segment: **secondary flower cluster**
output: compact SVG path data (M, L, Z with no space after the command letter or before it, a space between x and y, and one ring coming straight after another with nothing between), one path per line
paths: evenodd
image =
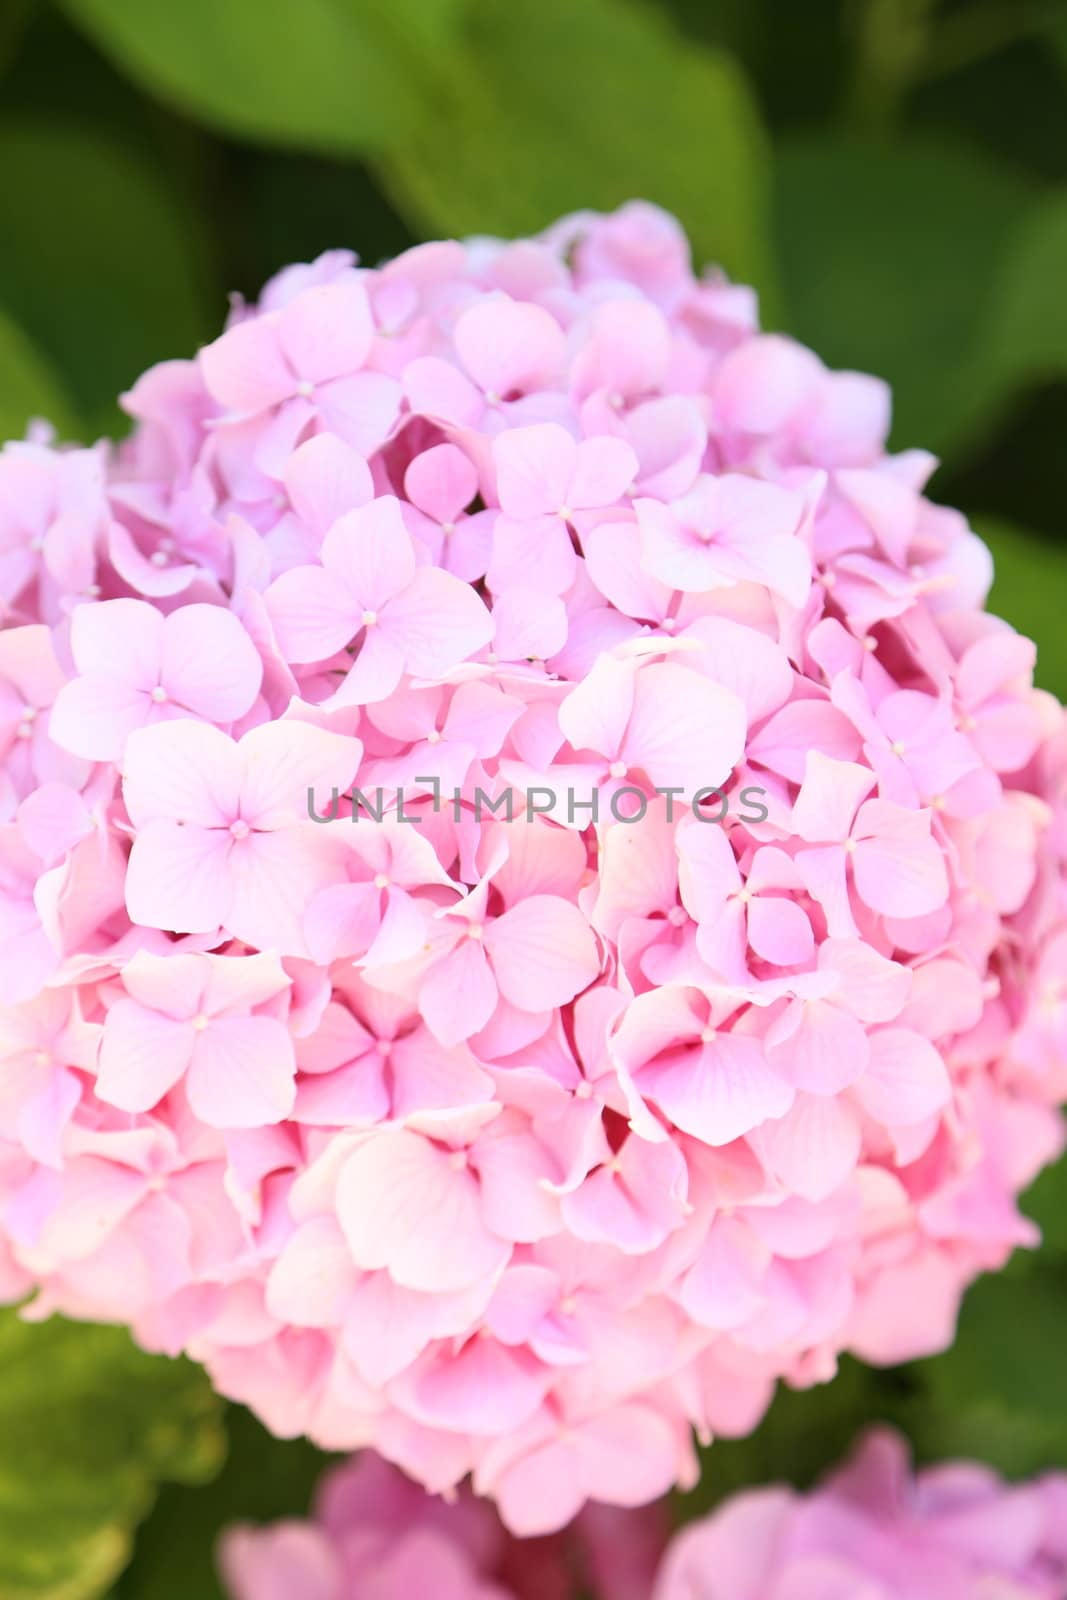
M423 1594L438 1600L574 1600L578 1594L621 1600L647 1600L667 1541L668 1521L660 1505L630 1512L595 1504L587 1505L567 1530L546 1537L518 1540L508 1534L488 1505L475 1499L466 1489L448 1503L430 1495L369 1451L327 1472L318 1486L312 1516L306 1520L289 1519L265 1526L235 1525L223 1531L217 1554L223 1580L235 1600L407 1600Z
M904 1440L886 1428L869 1432L861 1441L851 1461L806 1497L775 1487L736 1495L710 1517L683 1530L674 1540L652 1591L653 1600L902 1600L1060 1600L1067 1590L1067 1475L1054 1473L1021 1485L1005 1484L992 1470L978 1464L952 1462L926 1468L913 1477Z
M429 1498L378 1459L367 1455L326 1474L313 1519L226 1530L220 1548L220 1564L233 1600L345 1600L400 1600L430 1592L439 1600L574 1600L580 1592L611 1600L799 1600L1059 1600L1067 1590L1067 1475L1054 1473L1022 1485L1007 1485L985 1466L953 1461L912 1474L905 1442L887 1428L868 1432L847 1464L805 1497L780 1486L741 1493L677 1534L662 1557L665 1528L659 1507L629 1514L589 1505L566 1535L518 1543L509 1539L485 1507L465 1497L449 1507Z
M923 498L929 456L885 453L888 395L876 379L830 372L799 344L757 331L751 292L693 272L674 221L638 203L609 216L574 216L532 242L431 243L371 271L339 252L282 272L197 358L154 367L125 398L135 429L118 448L56 449L37 435L0 455L0 818L0 1294L37 1292L29 1313L124 1320L147 1347L190 1352L275 1429L343 1449L370 1444L436 1491L472 1476L518 1532L560 1527L588 1497L632 1506L694 1475L692 1436L748 1431L780 1376L801 1385L830 1377L840 1350L891 1362L945 1345L966 1282L1033 1237L1015 1196L1061 1145L1067 946L1062 884L1067 746L1060 707L1032 687L1033 646L982 610L991 562L962 517ZM404 792L405 816L328 827L309 820L354 792ZM480 800L540 790L570 798L564 816L492 814ZM618 821L610 800L626 787L648 806L638 822ZM689 799L718 787L730 803L703 813Z

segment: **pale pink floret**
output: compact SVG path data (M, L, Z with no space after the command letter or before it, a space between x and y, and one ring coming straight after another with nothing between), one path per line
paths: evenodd
M275 955L241 957L191 954L163 958L141 951L122 969L123 994L108 1003L100 1050L96 1092L101 1099L130 1112L150 1111L183 1077L192 1111L204 1122L215 1127L255 1126L281 1121L293 1107L295 1071L294 1045L282 1017L259 1009L288 990L291 981Z
M635 479L638 461L625 441L606 435L577 442L559 423L543 423L501 433L493 447L501 516L497 520L487 578L490 588L497 592L525 583L550 594L562 593L573 581L577 568L569 528L596 521L596 514L617 503Z
M219 607L192 603L166 616L145 601L120 599L75 609L71 627L71 648L77 675L61 689L50 720L50 734L60 746L90 760L120 760L129 733L154 722L185 717L230 726L250 710L260 686L263 666L252 642L233 614Z
M335 704L370 703L385 699L399 684L404 672L418 678L435 679L484 646L493 635L491 616L472 590L458 579L436 568L417 566L415 550L395 499L383 497L367 507L349 513L334 524L322 543L321 567L298 567L282 575L268 591L267 603L282 649L292 663L324 661L358 639L360 650L336 689Z
M275 415L260 444L268 462L282 462L309 423L317 424L366 453L380 445L388 435L399 406L398 385L379 373L363 370L374 339L374 326L364 286L345 276L334 283L313 285L267 316L242 320L199 354L200 366L209 392L232 418L244 418L274 411Z
M135 831L126 885L127 908L133 923L182 932L209 932L220 928L252 945L300 954L304 948L302 920L312 895L329 881L337 841L309 820L309 791L315 808L327 787L345 789L359 765L360 741L301 723L273 723L254 729L237 742L210 725L183 719L139 730L128 739L123 786L125 804Z
M831 1377L841 1352L892 1363L946 1346L966 1284L1036 1238L1018 1196L1061 1148L1067 1083L1067 734L1060 706L1032 686L1033 646L983 610L992 561L961 515L925 498L932 457L886 452L886 387L758 328L752 291L693 271L680 226L638 201L609 216L577 213L534 240L427 243L373 270L341 251L285 270L193 361L166 361L130 388L131 436L87 450L10 443L0 465L0 1292L49 1312L126 1322L146 1347L188 1353L276 1430L340 1450L370 1445L436 1494L469 1481L522 1534L550 1534L591 1499L630 1507L696 1475L693 1437L753 1428L780 1378L801 1386ZM243 1582L298 1589L367 1579L319 1523L251 1542ZM532 1600L511 1570L478 1564L446 1541L461 1596L496 1588ZM427 1587L419 1546L397 1557L405 1592Z

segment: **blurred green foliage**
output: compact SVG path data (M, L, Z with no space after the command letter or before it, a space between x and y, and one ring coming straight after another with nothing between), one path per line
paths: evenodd
M0 1312L0 1595L5 1600L95 1600L128 1562L132 1529L152 1505L157 1484L165 1480L187 1483L208 1481L217 1473L225 1452L221 1407L204 1374L187 1362L151 1357L137 1350L123 1329L73 1324L56 1318L39 1325L21 1321L13 1310Z
M649 197L680 215L698 256L759 287L766 321L808 340L829 363L878 371L895 385L894 444L934 448L944 460L933 491L969 513L997 557L993 607L1040 641L1039 680L1067 695L1063 541L1067 463L1067 0L181 0L3 0L0 4L0 435L18 436L30 417L48 416L62 437L90 437L122 426L114 398L150 361L188 353L219 331L231 290L251 296L278 266L346 245L372 263L427 235L532 231L568 209ZM202 1377L184 1364L139 1355L118 1330L26 1325L0 1318L0 1595L5 1600L90 1600L113 1584L113 1600L215 1599L212 1542L226 1521L301 1513L323 1459L306 1443L274 1441L242 1410L217 1406ZM830 1388L781 1395L752 1439L713 1445L699 1489L678 1504L688 1516L738 1487L774 1478L806 1483L838 1457L864 1422L886 1418L906 1427L921 1458L964 1452L1016 1473L1067 1461L1067 1384L1058 1340L1067 1302L1067 1171L1062 1163L1037 1182L1027 1204L1044 1229L1046 1245L971 1291L951 1353L887 1374L848 1361ZM132 1528L153 1506L124 1575Z

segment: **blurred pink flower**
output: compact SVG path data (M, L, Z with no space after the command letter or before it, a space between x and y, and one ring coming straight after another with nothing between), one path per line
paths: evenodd
M730 1497L710 1516L684 1528L673 1540L652 1590L654 1600L862 1600L993 1600L1058 1600L1067 1584L1067 1541L1064 1537L1067 1477L1055 1473L1022 1485L1006 1484L987 1467L957 1461L927 1468L913 1476L904 1440L886 1428L868 1432L847 1464L806 1496L775 1486Z

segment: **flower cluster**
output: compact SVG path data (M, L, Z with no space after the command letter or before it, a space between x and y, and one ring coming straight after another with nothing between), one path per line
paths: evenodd
M220 1544L220 1565L233 1600L341 1600L348 1595L389 1600L430 1592L441 1600L574 1600L579 1592L611 1600L841 1600L1059 1600L1067 1590L1067 1474L1052 1474L1021 1485L1007 1485L987 1467L961 1462L944 1463L913 1475L904 1440L886 1428L867 1433L846 1465L806 1496L777 1486L740 1493L676 1535L664 1553L665 1523L659 1507L629 1513L588 1505L566 1534L518 1542L510 1539L486 1507L465 1495L450 1506L431 1499L371 1454L331 1470L322 1482L313 1519L227 1529Z
M904 1440L886 1428L867 1433L848 1464L806 1497L776 1486L733 1496L713 1515L683 1530L674 1540L653 1588L653 1600L828 1600L832 1597L880 1600L1058 1600L1067 1592L1067 1474L1052 1474L1021 1485L1008 1485L985 1466L957 1461L927 1468L913 1476Z
M661 1505L628 1512L589 1503L565 1532L519 1541L508 1534L487 1504L477 1500L465 1489L448 1503L431 1496L369 1451L326 1472L317 1490L311 1519L287 1519L267 1526L234 1525L224 1530L217 1553L223 1581L235 1600L406 1600L425 1594L436 1600L574 1600L579 1593L619 1600L647 1600L667 1542L668 1522Z
M125 396L134 431L119 447L54 448L40 431L0 454L0 994L0 1295L36 1294L27 1312L122 1320L148 1348L188 1352L277 1431L345 1449L370 1444L435 1491L472 1478L523 1534L558 1528L589 1498L633 1506L694 1475L693 1437L750 1430L780 1377L802 1385L830 1377L841 1350L888 1362L944 1346L965 1284L1033 1237L1015 1197L1061 1144L1067 969L1062 863L1067 846L1067 744L1060 707L1032 687L1033 646L983 610L990 556L960 515L926 500L927 454L886 454L886 388L757 329L751 292L692 271L681 230L660 211L635 203L610 216L572 216L535 241L426 244L373 271L341 252L284 271L195 359L156 366ZM320 824L358 792L404 793L404 815ZM568 796L562 811L493 812L488 800L537 792Z

